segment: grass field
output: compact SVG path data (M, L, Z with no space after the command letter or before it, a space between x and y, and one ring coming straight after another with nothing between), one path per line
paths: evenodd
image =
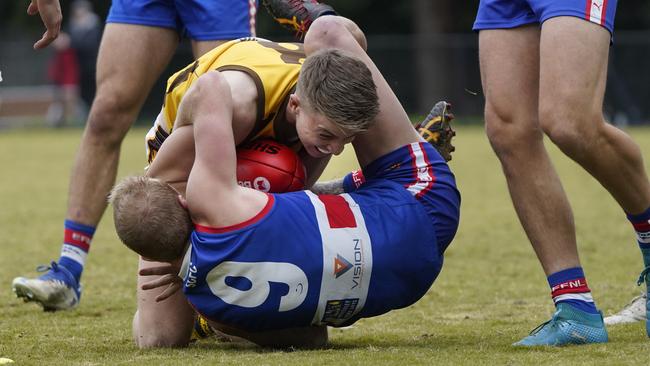
M320 365L324 364L427 365L615 364L650 365L650 344L641 323L609 328L610 344L560 348L516 349L509 346L551 315L552 307L546 280L515 216L499 165L484 136L482 128L462 126L458 130L457 149L452 163L463 198L461 225L457 237L447 252L445 266L438 280L424 298L409 308L357 322L352 328L331 330L329 348L313 351L287 351L265 350L253 346L221 343L211 340L202 341L184 349L138 350L131 340L131 320L135 307L135 283L136 257L120 244L114 232L109 209L96 234L83 278L84 290L80 307L71 312L45 313L36 305L23 303L14 297L10 284L13 276L34 274L34 266L58 258L71 164L80 138L81 130L0 130L0 335L0 357L12 358L19 365L63 364L68 365L201 365L212 364L241 365ZM611 197L585 173L554 149L550 149L574 209L582 262L597 303L605 313L616 311L638 292L635 282L641 268L641 260L629 224ZM143 129L134 129L123 145L120 176L140 173L144 162ZM354 168L349 150L326 171L324 179L333 178ZM650 129L629 129L643 149L646 159L650 159Z

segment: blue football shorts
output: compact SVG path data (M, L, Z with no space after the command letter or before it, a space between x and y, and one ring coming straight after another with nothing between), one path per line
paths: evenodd
M580 18L603 26L613 35L614 22L617 0L481 0L473 29L476 31L490 29L502 29L513 28L534 23L542 23L550 18L561 16L571 16Z
M253 36L255 31L255 17L259 0L119 0L113 0L107 19L107 23L120 23L141 25L176 29L182 35L198 41L222 40Z

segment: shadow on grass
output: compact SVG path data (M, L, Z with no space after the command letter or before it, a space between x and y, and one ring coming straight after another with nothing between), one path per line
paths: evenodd
M343 339L336 337L330 337L330 342L324 347L313 349L260 347L249 342L225 342L213 339L204 339L193 344L189 347L204 350L235 351L239 352L244 351L260 354L271 353L285 353L319 351L342 351L374 349L378 351L397 348L407 348L419 349L423 348L434 349L455 349L475 346L482 343L496 345L492 336L483 334L459 335L429 334L423 334L415 336L405 337L398 335L386 337L386 333L379 336L366 336Z

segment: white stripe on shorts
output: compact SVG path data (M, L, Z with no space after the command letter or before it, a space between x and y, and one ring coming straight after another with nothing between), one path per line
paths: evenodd
M419 143L412 143L410 146L410 150L415 160L416 167L417 171L417 181L407 187L407 190L415 196L421 193L430 186L432 181L434 180L430 170L430 167L425 159L424 154Z

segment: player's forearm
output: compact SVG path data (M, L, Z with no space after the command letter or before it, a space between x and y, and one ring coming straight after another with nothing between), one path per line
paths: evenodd
M338 194L345 193L344 189L343 178L340 179L316 183L311 187L311 191L317 194Z

